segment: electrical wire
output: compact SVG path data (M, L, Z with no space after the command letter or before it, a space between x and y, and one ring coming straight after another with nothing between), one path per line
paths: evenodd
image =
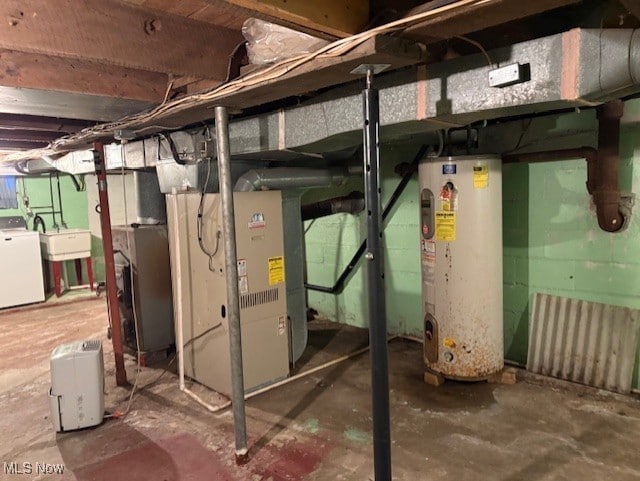
M534 119L532 117L528 119L523 119L522 124L522 128L521 133L515 145L512 149L505 152L502 154L509 154L515 152L521 148L521 144L525 136L532 124ZM526 125L524 124L525 120L528 120L528 123Z
M437 133L438 133L439 145L438 150L435 154L436 159L437 158L441 156L444 150L444 131L442 130L438 130Z
M308 234L307 233L311 228L317 219L313 218L311 221L305 229L304 232L304 234Z
M458 35L457 35L453 37L464 41L465 41L479 49L482 52L486 59L489 67L493 67L494 62L492 60L485 48L478 42L470 38L464 36Z
M135 336L136 340L136 356L137 360L136 375L126 407L120 417L125 417L130 410L136 390L140 376L142 363L141 356L139 329L136 308L136 301L134 281L134 265L129 261L130 269L130 282L132 310ZM125 151L123 146L122 148L122 154L121 173L123 181L122 185L123 191L125 214L125 223L127 223L127 203L126 198L127 194L126 185L124 179ZM131 245L129 233L126 233L127 250L129 255L131 255ZM121 252L120 253L123 257L127 258L127 256Z
M186 347L192 343L200 339L211 332L212 332L219 328L223 326L222 322L219 323L207 329L206 330L190 339L185 343L184 343L183 347Z
M201 190L200 200L197 213L197 235L200 248L208 257L208 267L210 271L215 271L213 264L213 260L219 250L221 234L221 230L219 228L216 232L215 239L216 237L216 243L214 251L210 252L205 246L203 237L204 225L203 217L205 193L209 182L211 170L211 158L209 158L208 163L206 179Z
M45 155L58 154L72 150L79 145L89 143L93 140L120 129L134 130L148 128L144 124L164 117L175 112L184 111L193 106L209 104L246 88L277 79L317 58L335 58L345 54L377 35L396 32L418 24L427 19L472 6L478 6L491 3L496 0L460 0L455 3L442 6L379 26L351 36L337 40L309 54L299 55L282 61L252 73L247 74L208 91L187 96L161 104L151 110L129 116L117 121L86 128L77 133L53 141L47 148L9 154L3 157L3 161L12 163L21 160L39 158Z
M120 169L123 195L124 213L125 225L128 225L128 216L127 193L124 167L125 161L125 157L124 144L121 143L121 167Z
M175 353L170 359L168 363L162 371L156 378L144 385L139 387L137 390L139 392L148 388L156 384L166 373L170 371L171 366L176 360L177 356ZM129 405L124 413L123 411L116 410L112 413L105 415L104 418L123 418L129 411ZM129 396L129 400L132 398Z

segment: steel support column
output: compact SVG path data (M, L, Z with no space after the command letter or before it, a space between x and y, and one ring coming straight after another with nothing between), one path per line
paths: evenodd
M117 290L115 266L107 185L107 179L103 144L99 142L94 142L94 160L98 186L102 240L105 263L105 274L107 298L116 371L116 382L118 386L124 386L128 384L124 361L121 323Z
M234 421L236 463L241 464L247 461L248 457L245 408L241 331L237 263L235 223L233 192L230 164L230 149L228 116L226 108L221 106L215 106L215 120L219 181L219 189L222 205L223 239L227 285L227 310L229 331L232 391L232 405Z
M367 288L369 323L369 335L372 376L373 444L375 481L391 481L390 423L387 339L385 290L384 285L384 263L382 243L381 195L380 180L379 117L379 95L377 90L372 87L373 69L369 67L366 78L366 88L363 93L364 121L363 133L364 155L365 205L367 213L367 251L365 255L367 261Z

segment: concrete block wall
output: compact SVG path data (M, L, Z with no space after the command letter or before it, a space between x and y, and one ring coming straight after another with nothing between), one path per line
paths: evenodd
M389 332L419 335L422 331L421 296L421 276L419 250L418 211L418 184L416 176L409 184L387 219L385 231L385 275L387 292L394 294L386 296ZM306 233L307 278L309 283L331 286L340 275L366 235L365 215L338 214L305 223ZM309 305L331 319L366 328L368 324L366 311L365 280L361 261L349 280L343 293L337 296L311 291L307 294ZM384 163L382 173L383 208L401 179L393 170L396 164L402 162L411 162L418 151L420 145L412 142L383 146ZM339 190L328 192L311 192L303 198L303 202L347 193L353 190L363 190L361 183L354 181Z
M621 233L609 234L599 229L590 197L585 190L586 165L584 160L568 160L551 164L505 165L503 171L504 207L504 299L505 357L520 362L526 362L529 314L534 293L539 292L640 309L640 220L635 209L628 228ZM636 195L640 192L640 127L636 125L623 128L621 139L621 154L620 173L622 186ZM639 387L640 358L636 364L634 385Z
M640 220L635 209L629 227L620 234L608 234L599 229L589 195L586 191L586 164L584 160L567 160L559 162L524 165L505 165L503 173L504 317L505 358L522 363L526 362L529 317L533 294L540 292L636 308L640 308ZM388 328L390 333L420 335L422 327L418 216L418 183L412 180L387 224L384 241L385 249ZM332 285L366 233L363 216L338 215L317 220L310 226L306 236L307 274L310 283ZM591 145L595 142L595 119L592 112L538 120L527 133L525 142L530 150ZM337 296L309 291L309 305L333 320L364 327L368 325L364 292L364 273L361 262L343 293ZM623 189L636 195L640 194L640 122L627 120L621 135L620 183ZM396 163L410 160L418 147L407 145L383 148L383 195L385 203L399 179L392 171ZM505 151L517 144L522 132L519 122L496 130L493 144L498 151ZM627 110L636 116L640 108L640 101L627 102ZM640 357L636 362L634 386L640 387Z
M94 278L99 281L104 280L104 262L99 215L94 208L99 204L96 175L91 174L85 175L86 191L78 192L70 178L64 174L60 176L62 200L65 220L69 228L91 229L92 234L92 253ZM127 213L126 220L130 223L136 221L136 206L134 192L133 174L129 173L125 176L123 188L123 178L118 175L109 175L108 180L108 187L112 225L120 225L125 224L125 210L124 191L127 197L126 208ZM47 176L26 178L24 182L31 206L44 205L50 203L49 182ZM5 216L13 215L26 217L26 209L22 201L19 197L18 209L0 209L0 215ZM74 267L68 263L67 272L70 282L76 282ZM52 215L43 215L47 228L51 228L53 221ZM58 206L57 191L54 178L54 198L56 207ZM18 180L18 189L21 193L23 180ZM32 218L29 218L28 227L32 228ZM45 209L34 209L35 213ZM86 271L83 278L86 280Z
M17 188L20 194L18 200L18 209L0 209L0 216L21 216L28 219L28 229L33 228L33 217L27 216L27 211L22 198L24 190L29 198L29 206L42 206L50 204L50 192L48 175L39 177L20 178L17 183ZM88 228L87 196L85 192L78 192L70 178L65 175L60 175L60 182L64 219L68 228ZM66 269L70 283L76 283L75 270L72 263L66 262ZM47 229L52 229L54 217L50 214L41 214ZM58 202L56 182L54 177L54 203L58 211ZM50 209L33 209L34 213L43 212ZM57 224L61 224L60 217L56 215ZM86 282L86 271L83 276ZM83 263L83 271L86 269Z

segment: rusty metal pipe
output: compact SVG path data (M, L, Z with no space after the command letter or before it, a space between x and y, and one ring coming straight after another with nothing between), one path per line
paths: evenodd
M117 290L115 266L107 185L106 169L103 144L99 142L94 142L94 154L95 170L97 175L100 211L100 218L105 266L105 272L107 296L111 326L112 341L115 360L116 374L116 382L118 386L124 386L128 384L124 361L124 354L119 306L117 295Z
M620 100L614 100L601 105L597 109L597 116L599 124L598 139L597 182L593 185L593 197L596 209L599 226L607 232L617 232L623 227L625 219L620 211L620 192L618 182L619 145L620 133L620 121L624 112L624 102Z
M597 150L592 147L580 147L578 148L563 149L517 154L508 154L502 156L503 163L529 163L555 161L565 159L575 159L582 158L595 160L597 156Z
M503 155L502 159L504 163L532 163L584 158L587 162L587 180L586 184L588 193L592 195L594 191L597 177L597 164L598 152L596 148L584 146L585 147L552 150L528 153Z
M301 206L301 215L303 221L332 215L338 213L348 213L354 215L360 212L364 209L364 201L362 192L354 191L345 196L336 197Z
M504 163L525 163L554 161L575 158L584 158L587 162L587 191L592 195L600 228L607 232L616 232L622 229L625 223L625 219L620 209L621 194L618 183L619 144L620 132L620 120L623 114L624 104L622 100L614 100L597 107L597 116L599 124L598 133L598 148L586 147L545 151L519 154L509 154L502 157Z

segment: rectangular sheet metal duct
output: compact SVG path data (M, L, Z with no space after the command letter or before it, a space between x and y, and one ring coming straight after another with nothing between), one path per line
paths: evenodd
M537 293L535 296L530 328L527 369L533 372L622 393L629 393L631 388L636 350L640 336L640 310L581 300Z

